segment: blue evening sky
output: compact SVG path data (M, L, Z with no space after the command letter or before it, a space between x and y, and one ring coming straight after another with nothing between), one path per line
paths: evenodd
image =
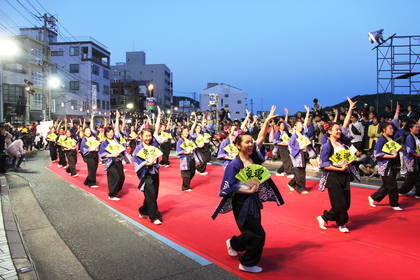
M287 106L292 111L303 109L303 104L311 105L313 97L318 97L323 106L334 104L343 100L347 96L376 92L376 59L366 32L384 28L385 38L393 33L400 35L416 35L420 33L420 23L419 19L420 1L296 1L266 0L255 1L239 0L184 0L120 1L76 0L68 1L38 0L48 10L57 16L60 22L75 36L91 36L108 46L112 54L112 63L124 61L126 51L141 50L146 52L147 63L164 63L173 71L175 96L186 92L197 92L206 87L207 82L224 82L245 90L254 101L254 110L267 109L272 103L282 107ZM4 1L0 0L5 10L11 10Z

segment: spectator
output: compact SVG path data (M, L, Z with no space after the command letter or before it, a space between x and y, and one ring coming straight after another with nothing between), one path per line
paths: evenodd
M358 116L355 114L353 114L351 118L351 123L349 128L350 132L350 134L353 138L351 141L355 148L357 148L357 150L361 151L363 147L364 127L360 121L359 123Z
M368 131L369 143L368 150L371 151L378 139L382 134L380 130L378 119L375 115L372 120L372 124L369 125Z

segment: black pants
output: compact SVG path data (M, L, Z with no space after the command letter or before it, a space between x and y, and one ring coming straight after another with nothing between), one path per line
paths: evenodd
M204 173L206 171L207 163L205 156L205 152L206 152L204 147L200 148L199 148L197 152L203 161L196 166L196 170L201 173Z
M236 251L246 251L239 259L240 263L245 266L254 266L258 264L261 258L265 241L265 232L261 224L261 215L257 218L248 215L243 225L238 225L241 235L237 236L233 236L230 241L232 248ZM240 212L243 205L244 199L249 195L239 194L235 194L232 200L233 211L236 222Z
M293 168L289 153L288 146L279 146L279 152L280 158L282 162L283 163L282 168L278 169L279 174L280 173L284 172L288 175L292 174L293 172Z
M402 186L399 190L399 193L404 194L408 192L414 187L415 187L415 194L416 196L420 196L420 172L418 171L414 172L407 172L406 178Z
M159 188L159 174L147 174L142 179L140 184L143 186L144 183L144 200L143 205L139 208L139 212L141 215L145 215L149 217L151 221L158 219L162 219L160 212L158 211L158 207L157 203Z
M289 185L294 188L299 192L301 192L305 190L306 186L306 171L305 167L294 167L293 169L294 173L294 177L293 179L289 181L288 185Z
M162 160L160 162L161 165L168 165L170 164L169 160L169 156L171 147L171 145L170 141L166 141L160 145L161 150L163 154L162 156Z
M322 218L326 221L335 221L338 226L342 226L347 223L349 218L348 214L348 210L350 207L350 176L348 172L339 172L329 171L328 178L326 183L326 187L328 190L329 197L331 205L331 209L329 211L325 210Z
M65 153L62 147L60 146L58 146L57 149L59 158L59 162L58 164L64 167L65 165L66 167L67 163Z
M24 155L20 156L22 157L13 157L13 161L12 164L14 168L19 168L24 159Z
M71 174L72 176L76 174L77 173L76 170L77 157L77 153L75 149L71 149L73 150L66 150L65 153L68 163L68 168L67 166L66 172Z
M121 161L113 161L107 170L107 179L109 191L109 196L112 197L116 197L117 195L121 190L125 180L125 175L123 170L123 166Z
M57 148L55 143L53 142L49 142L49 149L51 161L56 161L57 159Z
M181 171L182 183L182 189L183 191L189 189L191 189L190 186L191 181L195 174L195 161L193 158L189 160L188 164L189 170L187 170Z
M83 183L88 186L93 186L97 184L96 181L96 177L98 165L98 152L89 152L85 157L86 165L87 163L88 175Z
M399 206L398 199L399 198L398 193L398 187L396 179L396 172L392 170L390 176L382 176L382 185L378 191L377 191L372 195L371 196L374 201L379 202L388 194L389 196L389 202L391 207L397 207Z

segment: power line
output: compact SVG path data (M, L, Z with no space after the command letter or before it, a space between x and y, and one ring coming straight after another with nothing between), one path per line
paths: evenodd
M22 7L23 7L24 10L30 15L36 19L39 20L39 18L31 11L24 5L18 0L15 1Z
M42 15L40 11L39 13L39 10L34 6L30 0L25 0L36 12L40 17Z
M41 3L37 0L34 1L37 3L47 14L48 12Z
M27 21L32 25L35 26L37 25L35 24L30 20L19 10L13 5L11 4L9 0L5 0L9 5L10 6L17 12Z

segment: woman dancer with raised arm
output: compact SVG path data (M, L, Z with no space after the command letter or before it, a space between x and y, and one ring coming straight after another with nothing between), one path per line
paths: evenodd
M310 108L305 105L306 113L304 123L297 121L294 126L294 132L291 137L289 141L288 146L293 167L294 178L288 182L288 186L291 191L295 190L299 193L303 194L307 194L308 192L306 189L306 153L314 153L314 152L311 146L311 143L304 131L304 127L308 123L309 117Z
M351 139L348 134L347 128L348 128L353 110L357 102L353 102L350 98L346 97L349 103L349 109L342 127L337 122L329 126L328 131L329 139L322 145L320 157L321 162L320 166L323 171L320 182L320 190L322 191L327 187L331 206L330 210L324 210L323 216L318 216L317 220L321 229L326 230L325 224L329 221L335 221L338 227L340 232L346 233L350 232L346 225L348 221L349 217L347 212L350 207L350 181L354 178L361 179L355 168L347 162L343 162L343 164L334 163L330 159L334 154L347 149L351 146Z
M376 207L375 202L380 202L388 193L389 197L389 203L393 210L399 211L404 210L399 205L398 198L399 200L398 187L396 179L398 162L398 149L386 150L383 146L392 146L388 144L394 143L393 138L395 129L394 125L398 119L399 111L399 105L397 105L397 109L394 118L393 123L382 123L381 128L383 135L378 140L374 148L374 155L378 164L378 172L382 179L382 185L379 190L368 197L368 202L371 207Z
M115 133L113 127L106 127L104 132L106 140L102 142L99 150L100 158L104 162L107 175L107 180L109 191L109 200L120 200L118 195L122 188L125 180L125 173L124 175L122 160L129 161L125 153L125 147L118 141L119 131L118 133L119 123L119 119L120 115L117 109L116 114Z
M196 163L194 153L197 147L193 141L189 137L189 131L188 127L182 127L181 133L181 137L178 141L176 147L176 151L180 158L180 166L182 181L182 191L186 191L188 192L192 191L190 184L195 174L196 167Z
M235 176L243 169L253 164L260 164L264 161L265 151L263 147L264 140L267 134L268 123L275 117L275 106L272 106L270 113L263 125L255 142L250 134L246 133L239 134L235 139L235 143L239 151L239 155L226 167L220 190L220 194L223 198L221 202L212 217L214 220L218 213L225 213L233 209L235 220L241 233L239 236L234 236L226 241L227 250L229 255L234 257L238 256L238 252L244 252L239 258L239 269L248 272L257 273L263 270L258 264L261 258L265 242L265 232L261 224L261 216L262 202L269 201L276 201L279 206L284 202L277 188L271 179L259 184L258 181L251 181L246 184L240 182Z
M139 216L142 218L149 218L151 222L157 225L162 224L162 216L158 209L157 201L159 190L159 165L158 158L143 158L141 152L143 149L147 149L152 147L159 148L159 143L162 142L160 136L153 132L159 132L161 116L160 108L158 106L158 114L154 130L150 128L143 129L141 133L141 142L136 147L133 153L133 158L135 171L140 181L139 188L144 192L144 200L143 204L139 209ZM144 153L145 156L147 153Z
M276 175L279 176L288 176L288 178L293 178L293 166L290 157L290 153L288 148L288 144L290 139L290 135L289 133L290 127L288 123L288 109L284 107L285 113L286 111L285 119L279 123L279 129L276 134L274 138L274 144L278 146L280 158L283 164L282 167L278 169Z

